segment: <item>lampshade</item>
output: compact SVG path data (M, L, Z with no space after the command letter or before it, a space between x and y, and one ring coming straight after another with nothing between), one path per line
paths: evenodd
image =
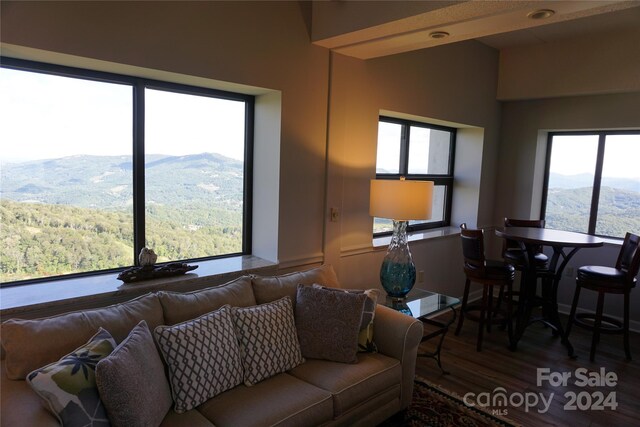
M370 215L374 217L392 219L398 221L402 221L426 219L430 219L432 214L432 203L434 183L431 181L424 181L406 180L403 179L399 180L371 180L370 189Z

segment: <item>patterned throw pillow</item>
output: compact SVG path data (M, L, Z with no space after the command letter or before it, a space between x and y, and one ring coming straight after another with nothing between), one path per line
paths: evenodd
M365 294L367 297L365 304L360 327L360 331L358 337L358 352L377 352L377 347L373 339L373 331L375 312L378 296L378 292L376 289L358 290L336 288L324 287L314 283L314 287L340 292L343 292L359 294Z
M217 395L242 383L242 364L237 339L234 331L232 315L229 306L225 305L219 309L195 319L171 326L157 326L154 332L162 354L168 366L172 394L175 404L174 408L177 413L182 413L192 409Z
M95 369L98 362L110 354L117 344L108 331L101 329L84 345L55 362L32 372L26 378L29 384L41 398L47 401L50 409L64 426L110 426L104 406L100 400L95 378Z
M295 320L302 353L305 358L314 358L346 363L357 363L358 337L362 321L364 306L367 296L362 293L358 294L345 292L341 292L310 286L298 285Z
M301 352L296 332L291 299L287 296L276 301L252 307L233 309L236 330L240 344L244 369L244 384L250 386L274 375L291 369L304 362Z

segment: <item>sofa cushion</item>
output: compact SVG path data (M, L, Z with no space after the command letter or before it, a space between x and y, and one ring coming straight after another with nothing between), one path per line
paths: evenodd
M236 307L243 307L256 305L256 300L254 296L250 276L243 276L234 280L221 285L201 290L184 293L165 291L158 292L158 296L163 308L166 324L171 325L195 318L217 309L226 304Z
M163 364L161 360L146 322L142 320L130 333L128 337L114 349L111 354L98 362L96 369L96 381L101 399L106 409L110 423L114 427L158 426L171 408L172 400L170 388L166 378Z
M60 424L55 416L46 408L45 403L24 380L9 380L6 375L5 364L5 360L0 360L0 425L4 426L19 427L30 427L34 426L45 427L60 427Z
M192 320L171 326L158 326L154 331L160 349L168 367L175 412L181 413L190 410L222 392L243 383L242 363L231 312L229 306L224 306L217 310Z
M107 414L100 398L96 384L95 372L96 364L112 352L116 344L109 332L101 328L87 343L57 361L30 373L27 377L28 383L39 396L46 401L51 411L59 420L62 425L71 427L78 426L108 424Z
M297 336L291 300L287 296L277 301L247 308L234 308L234 322L241 352L244 371L244 384L250 386L274 375L291 369L304 361L301 352Z
M339 283L332 265L325 264L325 265L300 272L295 272L278 276L270 277L265 277L255 276L252 280L253 288L257 304L261 304L273 301L281 298L288 295L292 301L294 309L296 304L297 285L301 284L309 286L315 284L332 287L339 287Z
M330 393L285 373L281 373L261 382L252 387L240 386L225 392L206 402L197 409L215 425L226 426L260 427L265 426L291 426L300 427L321 425L332 420L333 412L333 406L332 397Z
M183 413L179 414L174 411L170 410L162 421L159 427L214 427L216 426L196 409L192 409Z
M368 400L393 388L397 388L398 398L400 391L400 385L402 374L402 368L399 360L377 353L358 353L358 364L347 364L321 360L310 360L290 371L289 374L331 393L333 397L334 417L339 417L364 401Z
M367 295L332 291L318 287L298 285L295 321L302 354L306 358L312 358L323 359L346 363L353 363L357 362L356 354L358 350L358 336L362 320L364 305L367 299Z
M30 372L59 359L85 343L101 327L109 331L117 343L123 340L134 326L141 320L146 320L150 328L164 323L162 308L156 294L147 294L126 302L102 308L72 312L50 317L32 320L10 319L2 323L2 344L6 352L6 364L7 376L11 379L23 379Z

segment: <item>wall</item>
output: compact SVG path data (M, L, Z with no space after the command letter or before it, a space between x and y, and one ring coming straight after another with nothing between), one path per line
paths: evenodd
M182 79L182 83L201 84L259 94L262 98L257 100L256 125L258 130L271 129L268 138L262 133L256 135L257 153L273 153L258 160L260 173L255 186L258 213L268 211L256 225L263 229L255 234L261 241L254 245L261 255L285 264L295 264L303 260L322 260L328 68L329 51L310 44L306 25L297 2L21 2L2 1L0 39L5 44L42 50L26 50L28 57L72 65L89 63L96 69L144 74L152 70L174 73L171 78ZM273 127L263 123L279 116L282 121ZM279 201L275 207L264 195ZM273 111L274 101L280 111Z
M323 261L335 264L344 282L357 287L379 287L378 272L385 247L372 248L372 219L368 214L368 185L374 174L378 114L384 109L463 127L457 149L456 183L467 196L454 201L454 220L487 225L492 223L500 109L495 99L497 80L497 51L472 41L368 61L330 54L328 50L310 44L307 11L296 2L54 2L1 2L1 41L23 56L71 65L77 62L108 71L129 70L134 73L163 72L192 83L224 87L258 94L256 128L270 135L256 134L256 167L264 180L256 180L256 251L279 261L283 271ZM426 283L418 285L460 296L463 283L459 243L455 235L411 243L418 269L426 272ZM329 222L328 208L337 206L342 214L338 222ZM279 118L281 123L271 126L268 122Z
M587 35L528 46L504 49L500 53L498 99L502 100L502 124L500 138L499 167L496 189L497 196L493 224L501 224L505 216L520 218L539 218L541 205L548 131L640 128L640 28ZM620 245L606 244L602 248L580 250L571 261L567 269L589 264L614 265ZM574 277L564 276L559 287L559 301L561 309L568 312L575 286ZM614 316L622 316L622 298L609 297L605 302L605 313ZM588 292L583 292L580 306L595 311L595 298ZM632 320L640 321L640 313L633 308L640 306L640 294L632 292ZM631 326L639 331L640 324L636 323Z
M341 213L341 222L326 222L325 257L339 267L340 278L347 286L360 287L379 286L379 269L386 247L372 248L372 218L368 215L369 201L369 181L375 177L376 145L378 118L381 111L399 113L404 116L428 118L435 122L464 127L460 132L456 153L456 189L467 195L466 200L455 200L452 213L454 225L465 220L473 224L492 224L495 175L498 148L499 106L495 99L497 64L497 52L479 43L472 41L371 60L363 61L336 54L332 56L329 122L327 208L338 207ZM411 248L417 269L425 271L425 282L416 286L461 296L464 282L459 238L456 234L437 238L411 242Z
M571 130L640 128L640 92L633 93L555 98L551 99L503 103L502 114L503 123L501 131L501 142L499 158L501 166L498 175L497 196L494 223L500 224L504 216L520 218L539 218L545 164L546 142L546 131ZM575 269L582 265L614 265L620 246L607 244L601 249L583 249L572 259L568 267ZM575 285L573 277L564 277L559 288L559 301L565 311L571 303ZM610 297L605 302L605 312L614 316L620 316L622 312L622 298ZM640 322L640 313L632 307L640 307L640 293L631 293L632 319ZM581 307L595 309L595 299L585 291L581 301Z
M640 26L639 28L603 33L599 32L578 37L533 45L502 49L500 55L500 76L498 88L498 100L515 100L585 95L636 92L640 91Z

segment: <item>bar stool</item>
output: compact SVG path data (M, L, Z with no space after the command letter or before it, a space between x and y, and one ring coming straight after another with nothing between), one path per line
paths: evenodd
M517 242L508 239L504 239L503 248L503 257L505 261L513 265L517 270L521 270L526 267L528 261L526 251L523 250ZM527 220L508 218L504 217L504 227L520 227L545 228L545 220ZM536 268L545 268L548 262L548 258L542 251L542 246L536 248L535 257Z
M521 272L521 282L520 289L522 289L526 280L525 273L530 270L528 267L529 260L527 251L521 248L518 242L507 239L503 239L503 245L502 254L505 261L513 266L516 270ZM543 296L547 294L552 283L553 275L548 269L548 257L543 252L542 246L537 246L534 253L535 263L536 279L542 279L542 292ZM527 220L504 217L504 227L520 227L545 228L545 220ZM519 297L520 291L514 291L509 295L505 295L505 298Z
M636 284L636 277L640 268L640 236L627 232L615 266L615 268L591 265L580 267L577 272L576 287L566 333L568 338L573 324L593 331L590 355L590 361L594 361L595 352L601 333L612 334L623 334L626 358L631 360L631 355L629 341L629 307L630 291ZM604 294L624 294L624 307L623 322L603 314ZM597 308L595 313L576 313L580 292L582 288L598 292Z
M500 261L486 260L484 252L484 235L481 229L468 229L465 222L460 226L464 264L464 270L466 277L465 287L459 319L455 335L459 335L465 318L468 317L472 320L479 322L479 326L477 342L477 351L481 351L484 330L486 325L487 332L491 332L491 324L506 324L510 345L512 340L512 306L510 297L506 302L507 306L506 311L492 308L493 300L493 288L498 286L501 297L505 291L510 296L512 292L512 287L515 271L512 265ZM481 303L468 304L468 299L471 281L483 285L483 296ZM496 313L501 316L494 319ZM479 316L474 315L478 310Z

